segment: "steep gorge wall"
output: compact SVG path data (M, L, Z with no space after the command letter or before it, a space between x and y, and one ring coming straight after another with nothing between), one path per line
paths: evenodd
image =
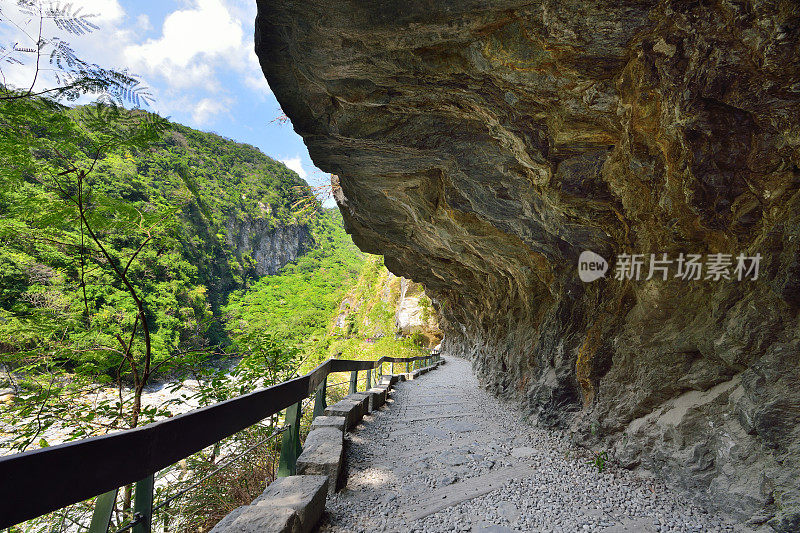
M596 449L607 448L622 466L647 468L755 525L767 523L778 531L800 530L800 321L800 208L800 13L794 2L629 2L526 1L342 2L332 10L327 3L309 0L284 3L258 1L256 49L269 84L319 168L340 176L336 197L349 232L362 250L382 254L393 273L421 282L435 302L445 334L445 350L470 357L482 382L495 393L525 402L537 424L570 428L576 441ZM757 281L603 280L583 284L577 276L577 257L586 249L610 259L621 253L762 254Z
M272 227L269 219L263 219L229 220L226 224L226 242L239 255L251 256L256 276L273 275L277 274L283 266L297 259L309 245L311 238L310 232L307 225L289 224Z

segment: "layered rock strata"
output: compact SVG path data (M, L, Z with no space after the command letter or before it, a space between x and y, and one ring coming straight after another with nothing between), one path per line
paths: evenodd
M256 51L269 84L319 168L340 176L336 196L349 232L364 251L381 254L392 272L423 284L440 316L445 351L470 357L481 381L495 393L525 402L535 423L571 429L576 440L596 450L607 449L622 466L647 468L755 525L766 524L779 531L800 530L800 321L800 208L800 11L791 1L534 1L340 2L257 2ZM760 255L758 279L729 279L682 280L673 263L665 281L659 270L647 281L650 254L676 259L682 254ZM606 277L586 284L578 277L578 256L587 249L611 261ZM614 279L618 254L644 254L641 279Z

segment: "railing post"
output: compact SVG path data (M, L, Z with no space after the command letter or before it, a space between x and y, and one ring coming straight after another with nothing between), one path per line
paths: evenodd
M114 489L97 497L89 529L89 533L107 533L116 500L118 489Z
M409 371L410 365L411 363L408 361L406 361L406 373L409 373L410 369Z
M370 370L367 370L366 385L365 390L368 390L372 388L372 369L368 369Z
M356 369L355 371L351 371L351 373L349 385L349 390L348 394L351 394L357 392L357 386L358 372Z
M140 481L135 484L134 509L134 519L140 520L132 528L133 533L150 533L152 525L152 514L154 481L154 474L151 475Z
M287 408L285 418L285 424L290 425L284 433L282 441L277 477L286 477L296 474L296 461L301 451L299 439L299 425L301 417L301 403L299 402Z
M327 379L326 375L322 382L318 387L315 394L315 401L313 415L314 418L323 415L327 405L326 399Z
M390 366L391 374L394 375L395 371L394 366L394 362L393 360L390 364Z

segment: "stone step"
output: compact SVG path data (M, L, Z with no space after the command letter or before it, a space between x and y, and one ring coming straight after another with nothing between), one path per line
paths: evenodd
M346 398L333 405L329 406L325 409L325 416L338 417L344 417L346 422L345 425L345 430L349 430L356 426L363 416L365 410L363 400L355 400Z
M231 512L212 529L210 533L310 533L318 523L324 509L328 487L328 476L312 475L299 475L280 478L271 483L261 495L249 505L240 507Z
M327 416L321 415L314 418L312 422L311 429L312 430L322 427L336 427L343 433L346 421L346 418L342 416Z
M404 409L419 408L425 408L445 406L456 405L473 405L473 402L467 401L445 401L430 403L415 403L404 404Z
M374 387L366 391L370 396L370 411L378 409L383 406L386 400L387 392L386 388L378 387Z
M393 422L403 425L413 422L417 422L430 420L455 418L470 417L475 418L476 416L480 416L480 413L474 412L463 412L459 413L452 413L429 415L396 418Z
M535 473L535 469L527 464L518 466L501 468L483 475L471 478L422 494L417 495L417 503L409 505L409 509L405 513L406 518L409 522L423 518L429 515L443 510L447 508L488 493L498 489L510 481L525 478Z
M332 493L336 491L341 470L343 458L343 432L336 427L328 426L326 427L319 427L310 431L303 445L303 451L297 459L297 473L304 475L325 475L328 479L328 490Z

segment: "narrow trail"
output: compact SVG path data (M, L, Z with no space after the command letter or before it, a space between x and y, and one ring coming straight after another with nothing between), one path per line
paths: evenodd
M546 531L561 532L592 531L611 533L633 532L734 531L734 527L722 518L709 514L654 481L641 480L633 473L611 467L601 473L577 456L563 437L551 432L531 427L523 421L521 412L480 389L467 361L449 356L445 365L410 382L398 383L387 406L366 417L356 431L347 435L346 486L329 500L319 532L408 531L440 532L463 531L486 532Z

